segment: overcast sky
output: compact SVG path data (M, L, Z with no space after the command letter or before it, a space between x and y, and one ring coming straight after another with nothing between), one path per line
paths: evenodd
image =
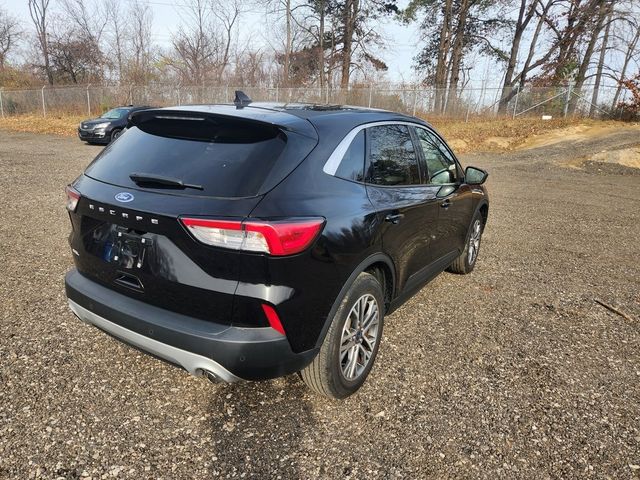
M386 48L376 53L386 62L389 68L387 74L388 80L395 82L416 80L416 75L413 69L413 58L420 48L418 23L406 26L392 19L386 19L381 22L380 32L385 40ZM165 47L169 46L172 33L176 31L179 24L180 14L184 15L184 3L179 0L172 2L168 0L147 0L146 2L153 11L153 39L159 45ZM264 39L269 37L268 28L264 21L264 11L257 7L254 12L245 15L237 33L243 38L250 36L261 45L266 46ZM21 19L25 27L30 30L33 28L29 14L27 0L0 0L0 5ZM487 74L495 73L493 69L482 68L473 75L478 80ZM407 5L408 0L400 0L398 3L401 8ZM499 78L495 78L490 81L495 84L499 83ZM89 0L93 2L102 0ZM121 1L126 5L126 0Z

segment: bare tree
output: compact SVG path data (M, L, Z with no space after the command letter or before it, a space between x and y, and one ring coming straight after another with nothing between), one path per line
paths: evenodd
M19 21L14 17L7 13L4 9L0 8L0 69L4 68L7 57L11 51L16 45L18 39L22 32L21 31Z
M88 8L89 4L86 0L59 0L64 11L69 21L77 27L86 41L92 41L98 48L103 34L109 22L109 4L100 1L92 3L90 12Z
M617 86L615 94L613 98L611 108L616 108L623 89L623 81L627 79L627 73L633 57L639 53L637 49L640 43L640 22L636 22L634 21L629 24L631 32L631 36L630 40L624 42L625 47L623 51L624 53L624 57L622 67L619 71L614 72L613 77L617 81Z
M177 71L182 81L193 82L197 84L204 84L208 73L212 70L212 66L216 49L216 39L211 27L211 9L207 0L189 0L187 11L182 24L172 39L173 51L172 55L164 56L165 61Z
M278 17L280 21L284 17L285 32L282 74L279 83L283 86L287 86L289 82L291 55L293 48L294 27L293 10L295 7L290 0L258 0L257 3L265 6L267 10L267 15L274 15Z
M557 47L557 43L552 45L534 62L535 56L539 47L538 42L549 14L553 7L560 0L520 0L519 13L515 25L510 52L504 77L501 96L499 104L499 112L504 113L509 102L517 92L523 88L531 72L549 60ZM525 60L518 72L518 59L521 52L523 40L533 19L537 18L536 26L530 36L528 52Z
M133 0L130 6L128 28L130 32L130 42L129 49L131 58L128 63L127 76L127 80L134 83L148 83L151 79L151 65L153 57L153 51L151 31L153 20L153 15L151 10L147 4L139 0Z
M77 84L82 83L99 82L103 79L102 74L103 61L95 43L87 41L84 34L75 27L63 24L55 26L48 44L52 70L55 74L55 78L65 83Z
M605 61L609 42L611 25L614 23L614 9L612 4L606 19L606 24L601 43L598 61L590 107L589 115L593 116L596 112L601 82L603 75Z
M50 0L28 0L28 4L30 15L35 27L37 39L42 55L44 63L44 67L49 84L53 85L54 81L53 74L50 63L50 58L48 40L49 29L48 12Z
M591 61L600 33L604 26L606 18L609 16L613 5L610 0L608 1L598 0L594 8L590 20L585 20L585 24L590 26L585 28L589 28L586 35L588 39L584 52L574 79L576 92L580 92L587 77L587 73L590 66ZM578 100L578 94L571 96L569 103L569 112L574 114Z
M115 51L118 80L122 81L124 66L123 50L124 46L125 24L125 15L123 9L122 11L120 0L106 0L105 6L110 21L111 37L111 41L113 48Z
M225 70L229 63L230 49L233 39L233 30L239 20L242 10L240 0L212 0L211 5L212 11L220 26L221 34L219 34L220 38L221 50L219 57L217 61L218 65L217 72L217 82L221 84Z

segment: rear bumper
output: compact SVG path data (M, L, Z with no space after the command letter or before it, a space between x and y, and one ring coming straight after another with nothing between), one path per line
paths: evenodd
M287 339L271 328L240 328L206 321L172 312L120 294L88 279L74 269L65 277L65 286L70 308L82 320L97 327L122 341L183 368L193 375L209 375L227 382L242 380L260 380L278 377L299 371L312 361L318 350L294 353Z

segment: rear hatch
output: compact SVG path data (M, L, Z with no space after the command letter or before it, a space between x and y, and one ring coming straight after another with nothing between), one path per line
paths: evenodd
M233 299L239 280L239 255L247 255L233 250L209 246L197 241L181 223L180 217L229 220L241 220L247 217L266 193L281 181L307 156L317 143L315 132L308 122L279 112L242 112L229 107L217 107L199 111L168 109L148 110L134 114L125 133L102 152L72 186L81 195L74 212L70 212L73 228L70 240L78 270L86 276L119 292L169 310L207 320L229 324L232 317Z

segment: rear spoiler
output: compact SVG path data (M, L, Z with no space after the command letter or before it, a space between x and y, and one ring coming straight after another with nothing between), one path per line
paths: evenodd
M174 128L191 132L190 138L204 140L209 139L221 129L253 130L254 134L261 131L263 135L276 135L278 131L293 132L317 140L318 137L314 127L308 121L282 111L273 110L244 108L240 109L227 105L217 105L192 108L163 108L143 110L131 113L128 118L127 128L135 126L143 130L154 129L170 133Z

